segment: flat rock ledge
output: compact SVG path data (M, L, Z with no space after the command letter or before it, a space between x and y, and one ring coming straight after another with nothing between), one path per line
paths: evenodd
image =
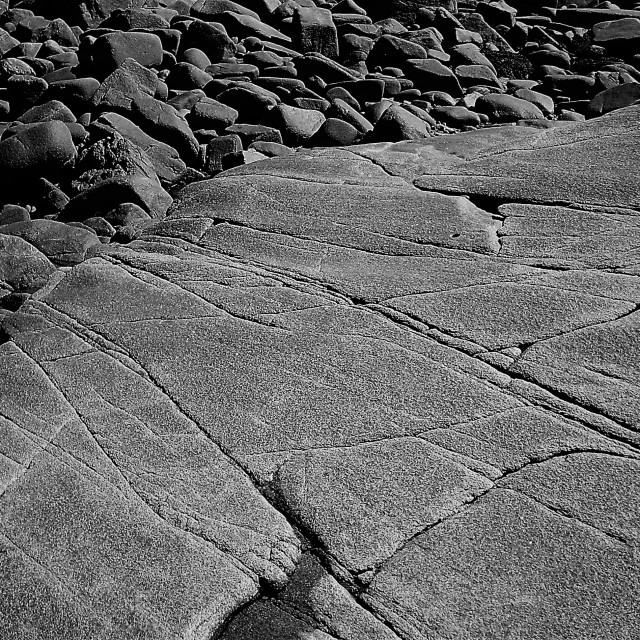
M3 640L302 640L547 640L631 640L640 630L640 184L640 106L631 106L585 122L548 129L507 126L414 141L311 150L238 167L180 190L165 217L128 245L82 245L86 260L57 268L32 248L36 240L6 234L7 251L24 252L24 272L0 268L2 312L0 366L0 633Z

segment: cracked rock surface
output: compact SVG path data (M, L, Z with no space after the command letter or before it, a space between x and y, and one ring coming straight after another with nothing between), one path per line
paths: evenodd
M259 640L633 639L640 628L640 461L638 184L640 105L585 122L545 130L508 126L410 142L303 151L242 166L181 189L165 219L151 223L142 237L125 246L104 245L82 263L56 271L36 252L25 253L33 264L21 277L37 283L19 306L9 283L1 289L0 402L0 637L5 638Z

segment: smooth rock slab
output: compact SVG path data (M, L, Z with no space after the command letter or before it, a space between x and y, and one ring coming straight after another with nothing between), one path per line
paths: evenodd
M480 498L463 512L436 526L413 541L385 567L372 584L364 598L374 611L391 621L402 636L416 640L432 636L470 639L481 637L546 637L579 638L594 635L612 640L630 636L640 623L636 606L639 581L634 549L593 528L512 490L500 489ZM579 492L585 499L589 493L588 488ZM610 482L623 479L612 476ZM602 500L598 493L592 498Z
M137 372L69 332L29 314L15 319L14 331L28 330L15 344L2 345L0 363L8 378L2 394L2 490L0 505L2 514L3 574L12 579L3 581L4 605L0 623L13 639L28 629L37 636L112 638L114 633L147 638L162 638L191 629L200 635L218 627L234 609L256 592L255 575L220 551L216 538L233 547L234 528L242 542L247 530L238 529L230 507L221 523L214 515L216 501L244 504L251 513L249 526L256 527L260 510L269 519L270 508L256 493L252 486L161 391ZM25 615L23 602L34 600L39 604ZM75 379L80 370L82 383Z

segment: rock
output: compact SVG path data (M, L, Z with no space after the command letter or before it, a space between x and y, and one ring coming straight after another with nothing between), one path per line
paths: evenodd
M436 119L450 126L458 128L474 127L480 125L482 121L480 115L462 106L442 106L435 107L430 111L430 115Z
M129 245L94 245L90 259L57 274L34 296L2 294L0 365L2 560L3 624L15 637L134 638L220 637L225 640L305 637L397 640L435 636L554 638L631 638L638 626L637 513L640 432L638 380L638 184L639 105L586 121L541 129L506 125L406 141L317 149L245 164L261 153L243 155L236 135L226 173L182 187L166 218L117 231ZM364 108L379 122L399 104ZM66 588L86 595L81 610Z
M640 106L631 106L573 126L531 133L519 127L508 127L504 133L513 139L494 141L485 146L477 142L480 156L493 147L496 157L472 160L473 154L464 161L450 157L445 163L443 153L438 154L437 165L422 169L423 176L416 181L422 188L463 192L472 194L481 191L504 201L557 202L562 201L589 205L634 208L639 200L625 177L634 171L634 155L631 149L636 137L635 128L640 116ZM491 178L473 178L473 174L485 176L488 165L484 162L492 164ZM526 184L520 184L516 176L527 176ZM522 129L516 134L508 129ZM608 142L602 146L603 138Z
M52 100L31 108L20 116L16 121L26 124L53 121L58 121L68 123L75 123L76 119L74 115L66 105L57 100Z
M281 131L283 140L286 145L295 147L302 145L312 137L322 126L325 121L325 117L321 112L317 111L292 107L288 105L280 104L272 110L272 121L275 127Z
M53 100L58 100L67 106L72 111L81 111L89 107L92 99L100 85L99 81L94 78L88 77L73 80L59 81L49 84L48 89L48 96Z
M198 129L224 129L234 124L238 117L239 113L234 109L218 101L205 97L194 105L187 117L187 120L193 130Z
M144 0L102 0L98 3L88 5L84 3L74 1L70 2L59 0L50 1L40 0L26 0L23 4L25 9L32 10L35 14L50 18L61 18L71 25L79 25L83 27L98 25L115 10L121 8L129 8L133 6L142 6Z
M27 63L22 60L15 58L6 57L0 61L0 80L6 82L10 77L23 75L26 76L36 76L34 69Z
M131 121L121 115L111 112L107 112L100 115L96 122L105 125L142 149L153 165L154 169L160 180L170 183L175 182L186 169L186 164L181 159L176 149L148 135L140 128Z
M528 101L540 109L544 113L547 115L552 115L555 110L555 105L553 99L547 95L533 90L523 88L515 91L515 97Z
M375 21L379 21L391 18L407 24L415 23L418 19L420 10L425 4L419 0L393 0L390 2L379 2L379 0L360 0L360 4L370 17ZM458 3L454 0L433 0L429 5L434 7L438 6L446 8L453 12L457 12L458 8Z
M321 54L335 59L338 55L338 39L336 27L333 21L331 12L327 9L311 7L298 7L293 15L292 32L292 38L294 46L303 53L308 53L312 52Z
M455 73L462 87L486 86L500 89L502 86L496 75L490 68L483 65L460 65L455 69Z
M589 112L591 116L598 116L611 111L633 105L640 99L640 84L634 83L628 83L615 86L598 93L589 104Z
M212 76L196 66L187 62L179 62L172 67L166 79L167 86L172 89L186 90L190 90L198 88L203 88L206 84L212 80Z
M189 25L186 34L183 35L181 45L183 49L196 48L204 52L212 63L220 62L228 58L234 54L236 49L234 42L231 40L220 24L217 28L214 23L205 22L200 20L194 20Z
M240 159L243 149L242 141L238 135L233 134L213 138L207 145L206 153L205 172L213 174L241 163Z
M95 234L83 229L72 227L56 221L40 219L27 222L20 222L0 227L0 235L17 236L32 245L40 252L55 264L62 266L67 266L80 263L85 259L87 251L101 242Z
M101 28L107 28L119 31L123 31L140 30L144 29L148 30L169 28L169 23L164 18L148 9L140 8L134 8L132 9L116 9L98 26Z
M353 144L362 133L354 126L343 120L335 118L327 118L320 128L314 135L311 142L313 146L343 146Z
M102 240L108 240L115 235L116 231L114 227L109 222L100 216L96 217L88 218L83 221L83 225L94 230L97 236Z
M279 130L274 128L263 125L238 124L227 127L226 133L230 135L234 134L240 137L242 143L242 147L246 149L255 144L259 141L272 144L282 145L282 136ZM261 149L256 150L263 153Z
M424 138L428 137L430 129L429 124L415 115L398 105L390 105L376 123L370 135L371 141L390 141L395 142L403 140L410 140Z
M499 33L485 21L481 14L477 13L466 13L459 16L460 27L461 26L468 30L479 34L482 38L485 50L489 50L490 45L494 51L504 53L514 53L512 48L502 35Z
M352 107L344 101L340 99L335 99L325 113L326 117L331 118L336 118L344 121L352 125L361 133L367 133L373 129L373 124Z
M592 29L597 23L608 22L614 22L618 20L632 18L640 19L640 11L616 8L613 7L609 8L592 8L588 7L572 8L560 8L556 13L556 19L561 23L583 28Z
M69 129L61 121L53 120L48 122L34 124L25 126L12 136L4 139L0 143L0 167L9 184L20 175L22 180L26 176L56 177L60 175L76 157L76 151Z
M248 15L259 20L259 15L242 5L228 0L199 0L191 6L189 13L199 19L210 22L216 22L224 12L229 11L243 15Z
M407 60L406 75L414 82L415 86L423 91L443 91L455 97L460 97L463 93L458 79L451 70L438 61L433 59L423 60Z
M31 219L28 209L18 205L8 204L3 206L0 212L0 226L17 222L29 221Z
M92 104L105 111L116 109L120 111L130 111L135 100L141 93L153 97L156 93L158 82L157 76L150 70L141 65L130 57L122 63L119 68L107 77L100 85L92 97Z
M6 83L6 96L10 104L11 113L17 117L38 102L46 92L48 88L47 82L41 78L24 75L17 75L9 78Z
M575 99L584 99L592 97L595 84L595 79L589 76L552 74L546 76L543 80L543 86L550 89L558 95L563 95Z
M251 80L256 80L260 71L258 67L249 64L229 63L220 63L213 65L209 65L206 69L207 73L213 78L237 77L242 76L249 78Z
M526 100L512 96L506 95L495 95L481 96L476 102L475 108L479 111L488 115L493 122L515 122L522 119L543 119L544 115L537 106Z
M478 46L472 43L466 43L454 46L449 50L452 58L451 57L453 66L464 65L484 65L496 73L496 69L490 60L483 54Z
M259 124L269 117L270 111L276 107L281 101L279 97L272 92L255 85L248 83L243 83L232 87L219 94L217 98L220 102L235 110L239 114L239 118L246 123Z
M150 135L164 141L175 148L186 163L190 165L198 164L199 145L188 124L173 107L140 92L132 103L132 112L133 118L138 125Z
M135 32L113 32L100 36L92 46L91 52L94 66L103 78L112 73L129 57L145 67L161 65L163 59L162 52L162 43L159 37L153 33Z
M294 150L284 145L272 142L268 142L260 140L252 142L249 148L254 149L259 152L268 157L279 157L293 154Z
M567 52L559 50L550 50L541 48L531 53L528 57L532 64L539 66L550 65L564 69L571 69L571 58Z
M65 208L59 219L66 221L82 221L86 218L98 216L103 217L109 221L108 212L119 204L125 202L131 202L144 208L152 217L162 218L172 202L171 196L162 188L152 163L141 148L123 137L118 133L113 133L83 150L78 159L76 170L77 175L74 186L80 193L73 198Z
M130 229L141 223L143 224L152 219L143 208L136 204L131 202L124 202L119 204L108 212L106 216L111 222L106 223L118 228L121 231L124 226ZM88 219L85 224L90 220ZM106 220L105 218L100 218Z
M20 41L15 38L8 32L4 29L0 28L0 54L5 55L9 51L20 44Z
M515 26L516 20L517 10L502 0L489 2L483 1L477 4L476 11L486 20L488 24L494 27L497 25L503 25L509 28Z
M189 63L204 71L207 67L211 65L211 61L205 53L201 49L193 48L183 50L180 54L179 61Z
M8 225L0 225L0 283L11 288L16 293L33 293L45 286L56 269L47 257L32 244L18 235L5 235L4 230ZM8 226L13 229L15 225L29 225L30 221L16 221Z
M290 43L292 39L276 29L249 15L241 15L235 12L225 11L218 17L218 21L226 28L231 35L239 38L254 37L264 40L285 43Z
M310 53L295 59L295 66L301 76L305 78L309 78L313 76L318 76L326 83L332 83L346 81L353 81L357 80L356 76L346 68L321 54L315 53Z
M619 52L626 53L633 49L637 51L640 46L640 16L598 23L593 26L593 39L594 43L604 46L613 52Z
M428 55L425 49L421 45L393 35L384 35L377 39L367 59L368 65L372 68L376 66L387 65L404 67L409 59L426 59Z

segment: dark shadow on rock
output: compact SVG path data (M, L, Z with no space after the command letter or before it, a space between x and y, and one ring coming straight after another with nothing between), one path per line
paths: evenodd
M231 620L223 633L219 636L220 640L316 640L332 638L326 627L316 619L313 593L315 588L321 588L321 582L329 576L324 569L310 553L304 554L289 583L282 591L270 593L264 588L260 598L239 610Z

